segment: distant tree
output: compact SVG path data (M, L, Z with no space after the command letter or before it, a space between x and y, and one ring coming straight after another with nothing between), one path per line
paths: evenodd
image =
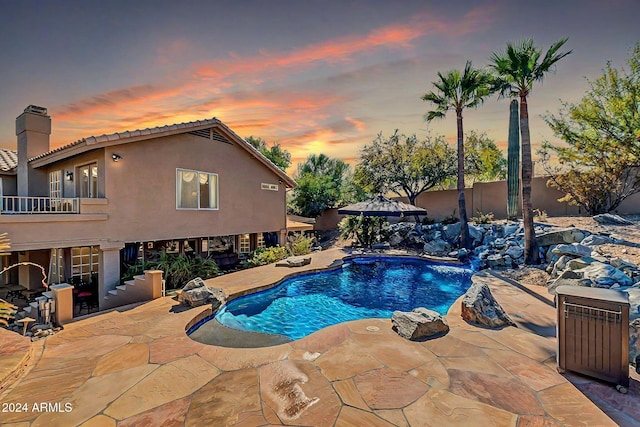
M469 178L468 182L485 182L506 179L506 173L507 161L502 152L496 145L492 139L488 138L485 133L479 134L475 131L471 131L466 138L465 147L465 176Z
M551 176L547 184L566 194L559 200L580 206L592 215L614 210L630 195L640 192L640 143L636 134L640 131L640 44L638 42L627 61L630 69L615 69L608 63L601 76L590 84L590 89L578 104L565 103L558 115L546 115L545 120L556 135L567 144L555 145L545 141L540 151L544 170ZM558 163L551 161L554 154Z
M408 137L396 131L386 140L380 133L373 142L362 149L359 163L356 167L354 178L357 184L370 194L392 192L400 196L406 196L411 204L415 205L416 198L422 193L437 186L456 173L456 153L444 140L442 136L434 138L428 137L420 142L415 134Z
M287 150L282 148L279 143L274 143L270 148L266 141L260 137L250 136L244 139L277 166L284 171L291 165L291 155Z
M539 264L540 260L533 222L533 210L531 202L531 184L533 169L528 113L527 97L530 93L535 82L541 82L546 74L551 71L557 62L572 52L559 52L562 46L567 42L566 38L553 43L542 58L542 50L536 47L532 39L527 39L517 44L507 43L506 50L492 53L490 66L497 75L494 88L499 91L502 97L519 98L520 102L521 164L521 174L523 223L525 234L525 243L524 254L525 264Z
M327 209L335 207L344 200L349 200L357 195L350 192L355 189L351 183L349 165L340 159L332 158L324 154L311 154L304 163L298 165L295 177L297 185L292 194L289 205L293 212L300 215L310 217L317 217Z
M457 182L459 217L461 223L460 242L461 246L466 248L470 247L470 241L464 192L465 186L465 157L463 123L462 111L466 108L476 108L491 94L490 89L491 78L489 74L472 67L471 61L467 61L463 72L456 70L451 70L443 74L438 72L438 80L432 83L435 89L425 94L422 99L433 104L436 108L425 115L425 120L429 122L435 119L443 119L446 115L447 111L451 109L456 112L457 130Z

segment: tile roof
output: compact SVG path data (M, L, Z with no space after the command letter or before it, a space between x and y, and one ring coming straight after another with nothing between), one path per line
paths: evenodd
M105 134L98 136L92 136L85 138L76 141L30 158L29 161L40 159L74 146L82 144L87 145L91 145L106 142L116 141L122 139L132 138L161 133L169 131L185 129L185 130L206 125L220 124L221 122L215 117L211 119L201 120L191 122L168 125L160 126L152 128L140 129L132 131L117 132L110 134Z
M4 149L0 148L0 171L6 171L4 172L10 171L16 168L18 161L17 156L17 152L13 150Z

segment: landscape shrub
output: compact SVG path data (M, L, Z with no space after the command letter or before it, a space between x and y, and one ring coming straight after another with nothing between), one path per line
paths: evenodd
M359 244L369 247L376 242L380 242L387 239L391 233L389 223L385 217L376 217L347 215L338 225L343 239L355 238Z
M312 249L314 241L314 237L307 237L302 233L298 233L288 237L288 241L287 246L291 255L296 256L304 255L310 253Z
M205 280L219 275L219 269L217 265L212 259L195 256L189 256L182 254L168 254L165 250L154 256L147 262L138 263L128 267L121 278L121 282L131 280L134 276L143 274L145 270L162 270L166 285L166 289L174 289L182 286L194 278L199 277Z
M247 268L265 265L273 263L279 261L288 257L289 253L286 247L280 246L274 246L267 248L262 248L258 249L253 252L251 257L243 265L243 267Z

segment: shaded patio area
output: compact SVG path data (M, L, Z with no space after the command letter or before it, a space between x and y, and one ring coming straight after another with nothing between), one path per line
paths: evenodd
M638 375L633 374L629 394L621 395L611 386L580 376L560 376L555 369L555 311L545 290L521 287L486 272L477 278L488 283L497 300L518 324L518 328L482 329L461 320L458 300L446 316L452 330L444 337L422 342L408 342L392 332L390 319L366 319L329 327L298 341L259 349L235 349L199 344L185 335L185 326L206 308L176 310L177 302L168 297L126 309L97 315L66 325L63 332L31 344L25 374L0 396L2 402L25 402L29 411L0 414L1 423L37 426L237 425L396 426L490 425L494 426L633 425L640 422L640 391ZM335 249L314 253L311 265L290 270L270 265L225 275L208 281L209 285L223 288L229 294L241 294L270 285L289 273L325 267L347 254L345 250ZM34 412L33 404L61 402L61 411ZM14 353L25 353L24 343L19 343ZM72 410L64 412L64 403L70 403ZM608 415L588 398L588 394Z

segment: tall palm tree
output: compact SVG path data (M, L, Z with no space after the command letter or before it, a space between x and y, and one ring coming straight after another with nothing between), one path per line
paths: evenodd
M531 153L527 98L532 89L534 82L543 81L545 74L551 71L558 61L571 53L573 51L559 52L560 48L566 43L567 37L552 44L544 56L542 58L542 50L534 46L533 39L527 39L515 44L507 43L506 50L492 53L490 68L498 75L494 88L499 91L501 97L519 97L520 104L521 162L521 186L523 219L525 235L525 247L524 252L525 264L539 264L540 261L533 223L533 212L531 202L531 184L533 169Z
M489 74L481 70L473 69L471 61L467 61L463 72L456 70L448 71L444 74L438 72L439 80L432 83L436 90L425 94L421 99L432 103L436 106L435 110L429 111L425 116L425 120L429 122L435 119L441 119L445 117L447 112L450 108L456 112L457 124L457 181L459 216L461 224L460 241L461 247L469 248L470 244L467 213L464 192L465 187L464 180L464 145L463 118L462 113L465 108L475 108L481 104L486 97L490 95L491 78Z

